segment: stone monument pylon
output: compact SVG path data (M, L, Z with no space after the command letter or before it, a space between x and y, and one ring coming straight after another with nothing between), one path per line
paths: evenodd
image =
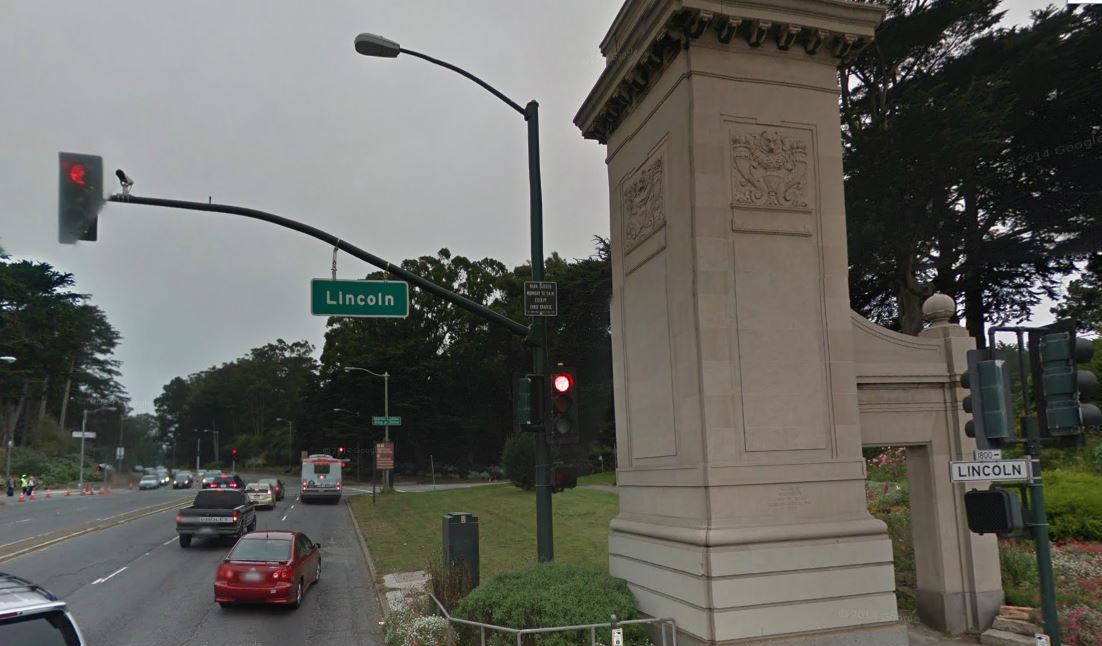
M585 136L606 144L610 192L613 286L612 320L620 502L609 540L611 574L627 580L644 614L674 617L687 643L906 644L905 630L897 621L891 546L884 525L867 512L850 312L836 66L840 58L869 43L885 11L879 5L835 0L626 0L601 46L607 66L574 120Z

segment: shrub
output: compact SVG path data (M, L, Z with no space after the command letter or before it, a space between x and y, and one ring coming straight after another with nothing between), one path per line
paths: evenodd
M1076 605L1059 611L1059 621L1063 634L1063 642L1069 646L1091 646L1102 643L1102 611L1083 605Z
M533 438L530 434L521 433L513 435L506 440L502 453L502 466L506 476L517 486L524 489L530 489L534 487L534 443Z
M1055 539L1066 540L1102 541L1102 476L1084 472L1056 470L1044 473L1046 510L1048 519L1050 536Z
M449 625L443 617L422 614L418 604L415 604L393 611L387 615L384 624L384 637L386 646L443 646L451 642L451 633Z
M542 564L500 575L481 585L461 601L455 613L456 617L513 628L549 627L604 622L614 614L620 619L633 619L637 617L632 596L625 582L613 578L599 568L558 564ZM588 633L548 633L526 640L527 644L543 646L571 646L588 641ZM636 645L649 644L645 633L639 626L627 626L625 632L626 643ZM494 633L488 643L492 646L507 646L516 642L503 633ZM611 643L609 629L597 630L599 643Z

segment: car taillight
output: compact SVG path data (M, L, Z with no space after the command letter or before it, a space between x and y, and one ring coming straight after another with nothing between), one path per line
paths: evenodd
M307 483L306 481L302 481L301 485L303 489L304 488L306 487Z
M237 484L235 483L230 483L229 487L230 486L232 488L236 488L237 486Z
M336 489L339 490L341 489L341 483L338 481L336 484Z
M290 580L292 577L292 570L288 567L281 567L273 572L272 577L275 580Z
M234 523L238 522L239 518L239 513L236 511L233 512L233 516L232 518Z
M223 565L218 568L216 576L217 580L231 580L233 576L233 571L229 566Z

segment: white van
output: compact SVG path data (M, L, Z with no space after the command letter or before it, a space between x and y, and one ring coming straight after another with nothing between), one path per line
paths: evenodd
M342 461L326 454L314 454L302 461L301 478L301 499L304 503L309 501L322 499L337 502L341 499Z

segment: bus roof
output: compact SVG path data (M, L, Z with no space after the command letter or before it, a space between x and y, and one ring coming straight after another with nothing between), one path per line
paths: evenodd
M343 463L343 460L338 459L329 457L311 457L303 460L303 463Z

